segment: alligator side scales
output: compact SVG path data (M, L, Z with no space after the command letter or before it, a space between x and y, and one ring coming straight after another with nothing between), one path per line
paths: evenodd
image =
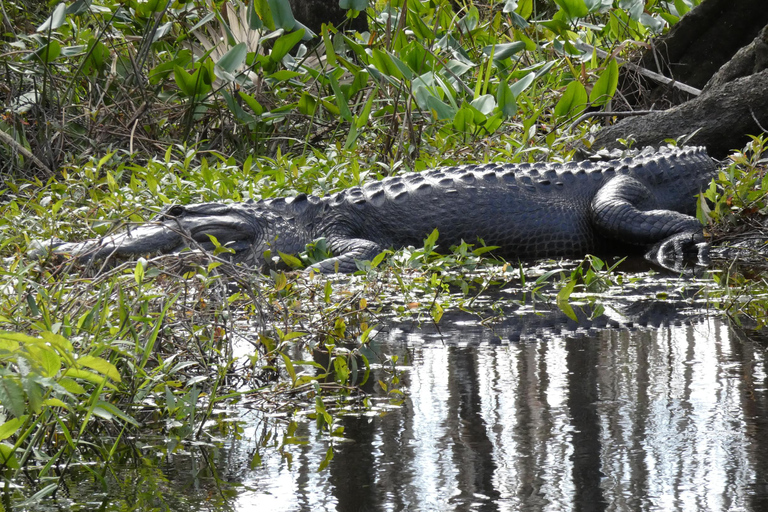
M53 252L76 256L102 258L178 252L188 247L213 249L209 234L235 251L233 260L265 267L264 251L294 254L303 251L308 243L324 236L334 256L310 267L321 272L353 272L358 260L371 260L384 249L417 246L436 228L439 232L438 244L445 250L464 241L498 247L494 254L513 260L558 257L581 257L586 254L625 254L642 250L650 260L668 266L665 262L680 262L685 254L705 259L707 248L700 223L695 219L696 195L707 187L717 170L703 148L646 150L630 158L591 162L516 164L495 163L444 168L389 178L322 197L309 195L232 204L210 203L170 206L150 222L122 233L77 243L53 244Z

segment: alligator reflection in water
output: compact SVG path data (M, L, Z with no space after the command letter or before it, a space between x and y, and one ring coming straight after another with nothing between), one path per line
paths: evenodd
M335 443L335 455L326 470L318 471L328 446L311 422L301 423L293 439L307 438L308 443L286 445L291 461L265 445L280 444L281 431L271 419L259 416L245 425L244 440L230 438L218 448L189 447L189 452L170 455L165 465L145 475L140 464L118 471L122 481L134 483L124 496L103 496L109 511L143 498L153 504L172 504L172 510L250 510L291 511L572 510L661 511L684 510L768 510L768 400L764 345L736 333L716 316L655 328L585 330L558 334L553 325L531 329L517 341L498 344L498 339L508 340L528 313L519 314L495 325L493 331L457 314L442 319L442 337L427 326L415 328L401 324L377 335L376 341L386 353L396 353L407 368L402 376L408 395L403 407L381 414L343 419L348 442ZM70 487L72 500L87 502L100 492L90 476ZM256 451L261 454L261 464L252 470L250 464Z
M471 346L423 343L423 333L391 330L385 345L409 359L410 369L405 377L410 397L403 408L379 417L345 419L346 435L355 442L338 445L325 483L313 478L311 491L297 475L292 498L271 493L273 509L306 510L322 495L329 509L342 510L630 510L765 510L768 503L764 475L768 473L768 437L763 432L768 415L764 347L736 336L716 317L691 324L646 330L606 330L593 334L554 336L544 342L526 342L501 345L477 342L494 341L489 330L483 339L466 340ZM309 447L293 460L309 467L296 473L306 475L318 466L323 454L314 454ZM266 492L277 467L269 465L253 481ZM460 330L442 333L446 339L467 336ZM258 492L244 501L267 497Z

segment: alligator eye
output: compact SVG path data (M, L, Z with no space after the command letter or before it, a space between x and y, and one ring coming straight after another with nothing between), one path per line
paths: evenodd
M173 205L175 206L172 206L166 211L166 215L173 217L177 217L182 216L185 210L183 206L177 205Z

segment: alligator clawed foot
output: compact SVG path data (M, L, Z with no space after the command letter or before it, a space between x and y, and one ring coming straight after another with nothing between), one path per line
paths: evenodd
M695 267L707 267L710 262L710 244L703 240L703 236L699 233L684 232L672 236L656 244L644 255L647 260L664 268L676 272L685 272L690 271L689 263L693 263Z

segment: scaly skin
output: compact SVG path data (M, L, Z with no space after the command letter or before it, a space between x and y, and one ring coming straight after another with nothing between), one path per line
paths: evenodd
M466 165L403 175L353 188L322 198L308 195L227 205L214 203L170 207L150 223L123 234L79 243L64 243L53 247L54 252L101 258L178 251L188 246L212 249L208 234L236 250L234 260L264 266L263 251L297 253L316 238L325 237L335 256L311 266L320 272L351 272L357 269L356 260L370 260L384 249L419 245L436 228L439 232L438 245L444 250L463 241L500 247L494 253L506 258L580 257L588 253L625 254L639 250L647 251L646 257L667 267L680 262L685 254L707 255L700 223L695 219L696 195L707 187L717 170L702 147L643 152L631 158L596 162Z

